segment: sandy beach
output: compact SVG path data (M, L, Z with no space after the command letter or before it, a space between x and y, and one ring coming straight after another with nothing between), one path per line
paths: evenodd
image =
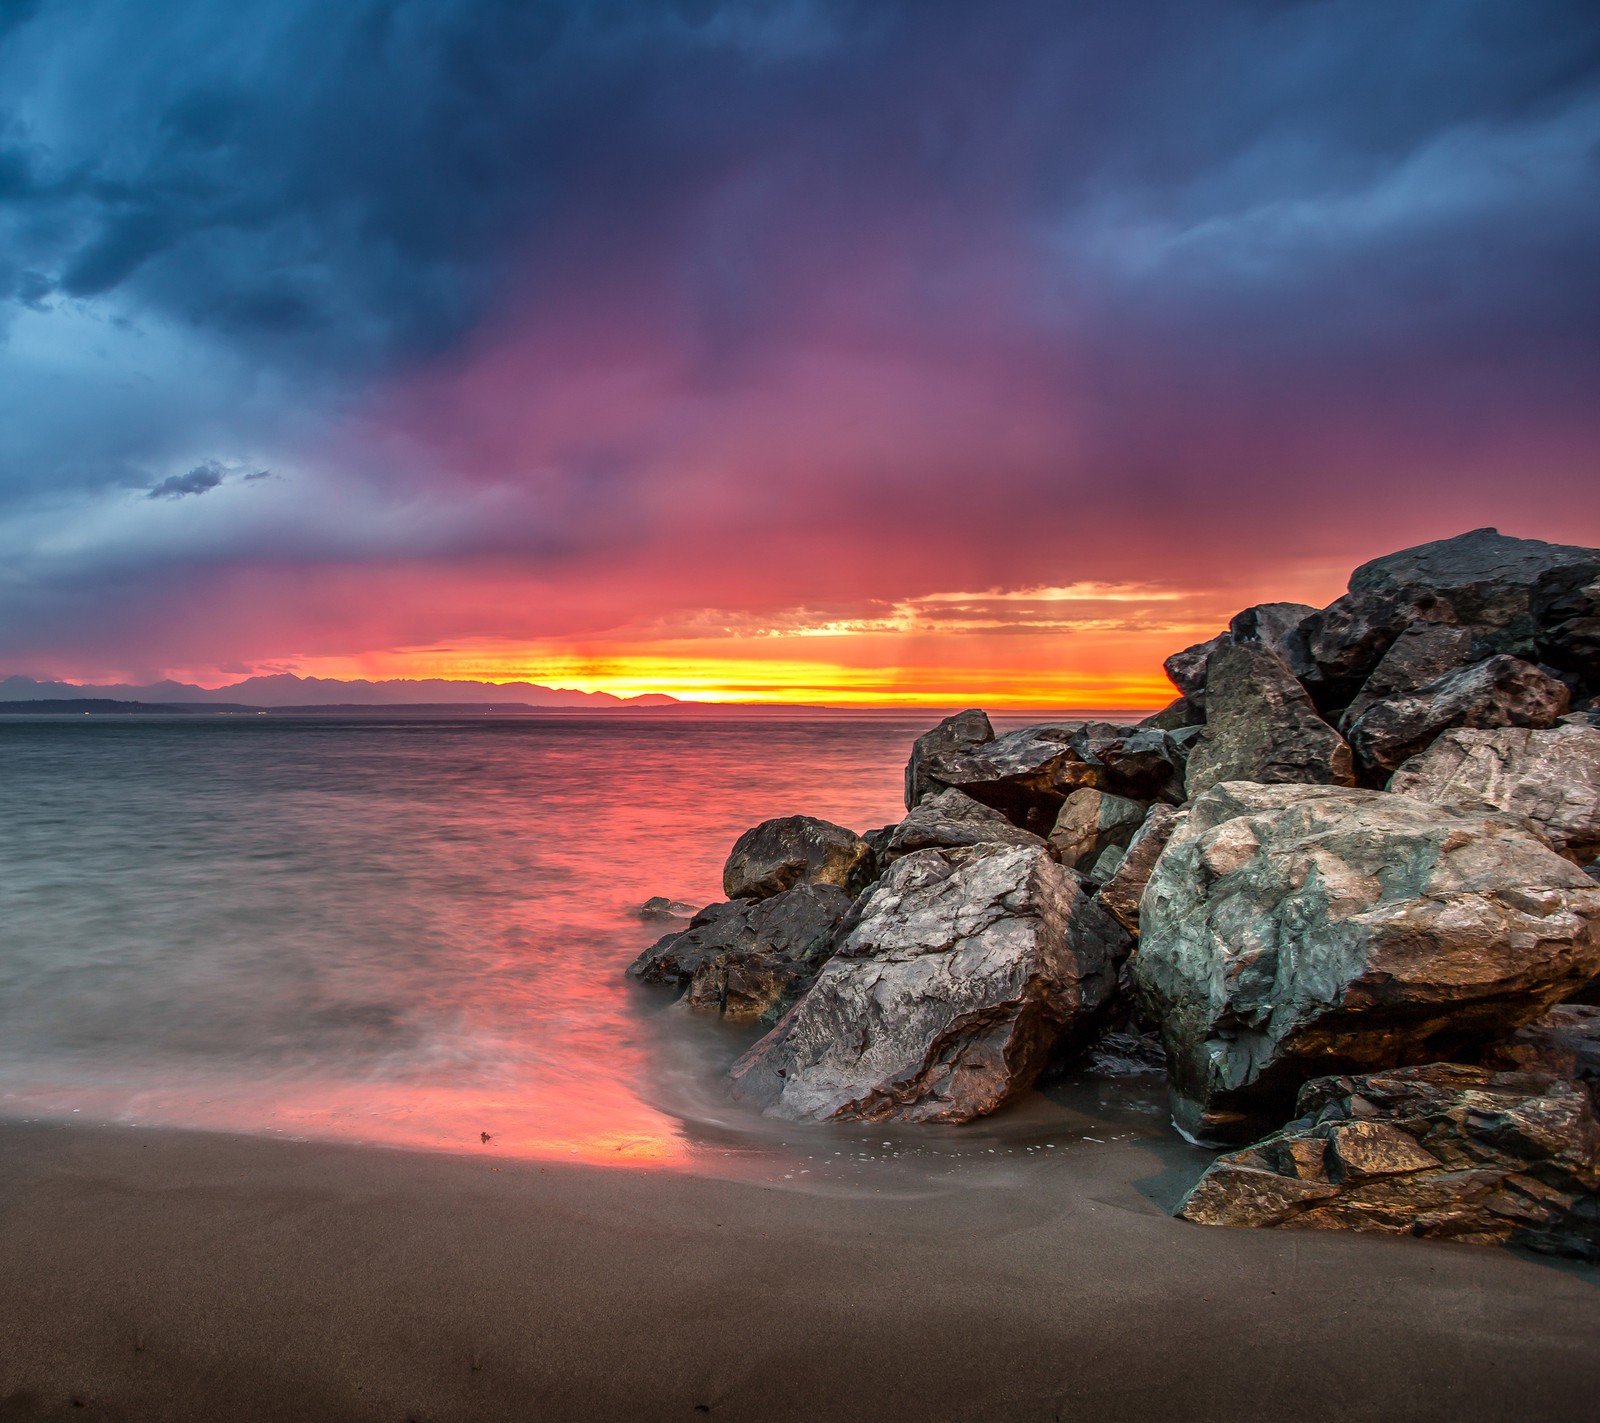
M1154 1153L1133 1142L1035 1164L1027 1173L974 1169L937 1185L908 1176L833 1194L690 1176L157 1130L8 1123L0 1132L0 1418L245 1420L566 1418L889 1419L1592 1419L1600 1384L1600 1273L1502 1250L1348 1236L1206 1229L1170 1219L1156 1202L1174 1191Z

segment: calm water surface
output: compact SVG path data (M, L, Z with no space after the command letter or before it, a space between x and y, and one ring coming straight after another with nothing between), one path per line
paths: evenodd
M1073 1140L1162 1133L1164 1114L1152 1088L1065 1087L975 1128L903 1134L770 1124L725 1097L721 1073L755 1035L692 1017L623 977L626 965L663 930L630 912L651 894L701 903L720 897L720 867L735 836L757 820L800 811L864 830L899 818L904 755L928 720L753 721L546 717L502 721L0 718L0 1112L342 1138L410 1146L492 1151L702 1169L742 1162L792 1178L825 1176L843 1163L917 1156L949 1170L955 1158L1064 1151Z

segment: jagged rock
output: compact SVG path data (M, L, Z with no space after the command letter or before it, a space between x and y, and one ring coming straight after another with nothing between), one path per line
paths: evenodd
M835 955L805 997L731 1069L736 1094L761 1105L769 1115L808 1120L964 1121L996 1109L1030 1087L1062 1037L1089 1034L1115 985L1117 963L1130 944L1122 930L1082 892L1041 847L987 845L952 851L924 850L898 860L853 910Z
M1490 1047L1479 1061L1497 1070L1545 1073L1555 1077L1569 1079L1586 1085L1592 1096L1600 1090L1600 1005L1568 1003L1551 1008L1546 1014L1519 1029L1511 1037Z
M1397 638L1407 629L1425 622L1452 623L1450 609L1440 598L1425 590L1348 593L1306 619L1286 648L1285 661L1319 708L1331 716L1351 703Z
M1553 847L1580 863L1600 853L1600 729L1583 722L1547 728L1458 729L1445 732L1427 750L1403 763L1389 781L1388 790L1438 804L1482 805L1530 819Z
M1339 719L1339 730L1348 736L1350 726L1373 705L1393 697L1406 695L1487 657L1480 639L1471 630L1447 623L1414 623L1401 632L1364 683L1359 694Z
M1223 781L1244 780L1266 783L1352 783L1354 779L1350 749L1336 731L1319 718L1311 700L1282 660L1266 647L1247 643L1222 646L1212 657L1208 677L1208 723L1188 754L1186 788L1190 798Z
M1142 728L1147 728L1171 731L1204 725L1204 710L1184 696L1180 696L1165 707L1142 720L1138 725Z
M634 911L636 917L646 920L668 920L692 917L696 911L692 905L663 896L652 896Z
M1180 799L1184 753L1170 734L1160 729L1093 723L1083 726L1047 724L1022 728L986 742L952 750L925 752L916 769L916 783L934 791L954 788L1002 813L1013 823L1043 836L1050 831L1064 799L1076 788L1099 788L1136 799Z
M1424 590L1442 600L1452 615L1446 620L1481 630L1494 651L1526 656L1533 653L1536 633L1531 597L1543 578L1564 569L1593 567L1597 558L1596 550L1504 536L1493 528L1482 528L1448 539L1431 542L1376 559L1355 569L1348 584L1352 593Z
M1174 830L1187 819L1187 811L1159 804L1152 807L1143 824L1133 838L1115 872L1102 886L1097 901L1131 934L1138 935L1140 901L1152 871Z
M1129 1027L1105 1033L1089 1051L1085 1065L1090 1072L1098 1076L1121 1077L1159 1075L1165 1072L1165 1053L1157 1036Z
M995 736L987 715L979 708L965 710L943 720L934 728L916 739L905 770L905 805L908 810L913 809L930 790L946 788L947 782L933 783L927 775L926 766L930 759L956 757L961 753L993 741Z
M723 870L723 887L728 899L761 898L777 894L801 884L826 884L839 886L854 894L871 881L876 869L870 844L850 830L813 817L797 815L768 820L745 832L737 839Z
M1235 615L1227 631L1205 642L1191 646L1167 659L1163 666L1169 678L1183 695L1180 700L1203 715L1208 705L1206 686L1210 658L1217 649L1231 643L1250 643L1262 645L1281 655L1303 620L1319 610L1307 605L1283 602L1255 605ZM1194 724L1179 721L1176 725Z
M1540 658L1571 677L1586 695L1600 693L1600 553L1589 561L1571 563L1541 574L1530 597L1530 610L1538 628L1537 641Z
M1125 847L1113 846L1106 847L1096 859L1088 872L1089 877L1094 884L1102 884L1113 877L1125 854Z
M1194 1138L1240 1140L1283 1119L1302 1081L1332 1071L1368 1070L1445 1057L1498 1040L1587 984L1600 970L1600 893L1592 882L1512 817L1436 806L1375 790L1233 782L1200 795L1160 856L1142 899L1140 942L1132 973L1144 1010L1162 1024L1175 1122Z
M951 788L926 796L889 835L880 859L884 866L914 851L931 848L954 848L986 843L1042 845L1042 838L1014 825L998 812L955 789Z
M1589 1095L1573 1083L1545 1075L1437 1063L1362 1076L1325 1078L1307 1084L1300 1096L1297 1119L1265 1140L1215 1161L1179 1208L1178 1215L1202 1224L1313 1229L1347 1229L1485 1244L1505 1243L1593 1260L1600 1259L1600 1127Z
M736 1021L774 1020L805 992L832 951L834 939L851 905L851 896L837 886L805 884L761 900L740 899L708 906L692 919L687 929L663 937L630 965L629 974L640 981L687 989L689 1007L719 1012Z
M1063 803L1047 841L1052 855L1060 864L1076 869L1092 865L1109 846L1126 846L1145 819L1147 808L1140 802L1091 788L1073 791Z
M1531 664L1507 655L1497 655L1486 661L1449 674L1408 694L1401 693L1372 704L1348 727L1349 745L1365 764L1391 772L1405 760L1423 751L1439 734L1452 728L1550 727L1568 710L1570 689Z

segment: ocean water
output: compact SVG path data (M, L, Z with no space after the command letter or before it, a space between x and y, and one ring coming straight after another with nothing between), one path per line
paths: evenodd
M899 818L904 757L927 719L750 720L550 716L512 719L0 718L0 1114L203 1128L650 1166L720 1169L731 1162L793 1177L866 1152L862 1131L769 1123L726 1096L723 1072L757 1033L696 1017L624 977L625 966L668 926L642 922L632 911L653 894L700 904L720 897L720 867L735 836L767 816L806 812L863 830ZM927 1153L934 1159L1058 1150L1054 1136L1160 1131L1163 1115L1153 1086L1060 1088L978 1127L870 1136L874 1154Z

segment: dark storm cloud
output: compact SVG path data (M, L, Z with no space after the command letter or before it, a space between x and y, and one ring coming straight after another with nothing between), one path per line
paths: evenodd
M1530 430L1581 460L1599 447L1600 13L1591 3L1487 0L992 0L481 0L236 0L0 0L0 521L183 485L203 458L292 470L295 452L388 389L418 407L510 331L544 344L524 362L530 389L577 365L671 364L680 410L752 384L802 346L885 353L969 383L999 422L1057 406L1072 439L982 466L996 495L1027 502L1042 530L1080 516L1114 485L1149 509L1254 507L1299 476L1416 470L1415 498L1448 497L1462 459L1512 468ZM416 446L348 455L377 494L347 501L342 537L368 557L411 552L424 499L487 469L532 491L439 534L454 554L569 558L649 537L664 435L601 429L529 452L505 441L483 456L479 412L418 416ZM950 557L931 511L963 492L984 433L976 417L949 455L902 468L875 450L824 490ZM795 522L778 479L749 493L767 530ZM275 531L285 562L324 556L304 525ZM41 608L53 597L49 564L18 534ZM107 564L136 596L140 550L120 548ZM238 560L238 544L187 546L179 561ZM94 586L84 539L70 544L76 588ZM162 545L159 578L170 584L179 554ZM933 393L925 421L951 418ZM324 457L317 479L346 478Z

